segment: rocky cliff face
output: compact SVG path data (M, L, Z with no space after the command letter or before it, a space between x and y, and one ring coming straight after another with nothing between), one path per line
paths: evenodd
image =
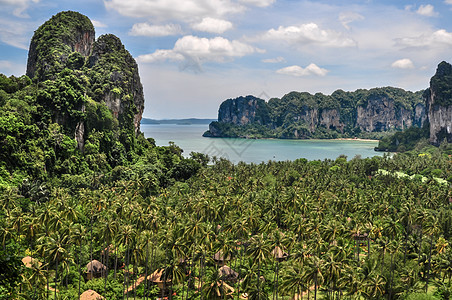
M96 100L105 102L115 117L119 120L120 126L125 126L132 122L136 133L140 131L140 124L144 108L144 97L143 90L138 71L138 67L135 60L125 48L119 38L111 34L101 35L95 43L91 54L88 59L88 68L98 74L102 74L101 77L93 82L93 93ZM100 91L96 88L101 87Z
M239 97L235 99L229 99L223 102L220 106L218 114L218 122L229 123L237 125L246 125L252 123L257 123L262 125L267 124L270 120L268 113L267 105L264 100L251 96L244 97Z
M366 105L357 107L357 125L362 131L369 132L378 132L387 131L393 129L403 130L413 126L421 127L426 117L425 110L425 106L421 104L417 104L413 110L410 110L403 107L396 107L394 99L392 99L386 96L381 96L377 97L373 97L369 99Z
M341 131L340 132L342 133L345 125L341 122L340 118L340 114L338 110L339 109L324 109L326 110L322 110L321 115L320 113L319 125L323 126L328 129Z
M90 53L95 40L95 34L94 27L89 19L85 16L73 11L66 12L60 12L42 25L36 30L30 44L28 56L26 75L31 78L35 77L40 81L51 79L67 66L68 58L72 52L79 52L83 57L87 57Z
M308 93L291 92L280 99L274 98L267 103L262 100L249 96L245 98L230 99L223 102L220 107L217 122L212 123L206 136L233 136L237 134L243 137L258 131L258 136L288 138L307 138L311 136L321 137L336 136L341 133L347 136L355 136L361 132L380 132L392 130L402 130L414 126L421 127L426 119L426 113L425 106L422 102L422 92L415 93L407 92L401 89L388 87L369 90L359 90L355 92L347 92L339 91L330 96L319 94L312 95ZM249 130L237 127L245 127L249 125L266 126ZM329 132L335 132L332 136ZM316 135L318 131L322 133Z
M136 62L117 37L111 34L100 36L96 42L94 28L89 18L76 12L67 11L57 14L37 29L31 41L27 65L27 75L36 82L45 84L45 80L56 80L62 70L66 68L74 71L74 75L79 78L88 78L87 82L82 86L72 88L83 89L82 93L100 103L105 103L117 120L120 128L132 131L136 134L140 131L140 124L144 108L144 96ZM82 117L74 124L73 120L69 123L57 113L53 121L66 127L71 126L68 131L73 133L80 149L82 150L86 136L84 121ZM81 114L85 114L85 105L71 108L78 109Z
M430 87L426 95L426 101L428 109L428 117L430 125L430 142L436 145L440 144L445 139L450 143L452 143L452 91L450 87L452 86L452 66L446 62L441 62L438 67L436 73L432 78L430 82Z

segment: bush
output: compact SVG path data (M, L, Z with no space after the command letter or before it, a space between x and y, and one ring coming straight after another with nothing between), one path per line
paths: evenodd
M408 295L406 299L407 300L438 300L438 298L437 298L432 295L424 293L413 293L409 295Z

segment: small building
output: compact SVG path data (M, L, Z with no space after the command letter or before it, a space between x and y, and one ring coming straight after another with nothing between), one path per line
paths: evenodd
M272 250L271 255L279 262L280 262L288 258L288 253L284 251L278 246L277 246Z
M222 251L220 250L214 254L213 259L218 265L224 265L226 261L231 259L231 256L228 254L226 258L224 256Z
M99 278L103 276L106 276L107 267L97 260L94 260L89 263L88 263L86 267L87 269L87 279L89 280L93 278Z
M219 275L219 276L222 280L235 283L238 280L239 274L229 267L230 266L225 265L218 269Z
M93 290L88 290L84 292L80 295L80 300L101 300L106 299L99 294Z
M156 284L159 288L163 289L164 284L164 280L163 275L164 269L162 268L163 269L158 269L154 271L151 275L148 276L148 280ZM171 285L171 280L167 278L165 284L166 286Z

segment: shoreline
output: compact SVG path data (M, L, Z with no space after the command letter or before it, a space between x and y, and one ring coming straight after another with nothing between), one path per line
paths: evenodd
M372 142L377 142L380 140L376 139L371 139L355 138L338 138L334 139L331 140L338 140L351 141L355 141Z

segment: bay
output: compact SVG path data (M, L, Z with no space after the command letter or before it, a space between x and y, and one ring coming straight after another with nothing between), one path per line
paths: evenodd
M148 124L141 124L141 130L144 134L146 138L153 138L158 146L168 146L169 142L173 142L184 150L183 156L188 157L191 152L198 152L228 159L234 163L241 161L248 163L257 163L266 162L270 160L277 161L294 160L300 158L305 158L309 160L313 160L336 159L339 155L344 155L351 159L358 155L362 157L382 156L383 152L377 152L373 150L377 145L378 141L346 140L307 140L251 139L219 138L206 138L201 135L208 129L208 125L187 125L165 124L154 125Z

